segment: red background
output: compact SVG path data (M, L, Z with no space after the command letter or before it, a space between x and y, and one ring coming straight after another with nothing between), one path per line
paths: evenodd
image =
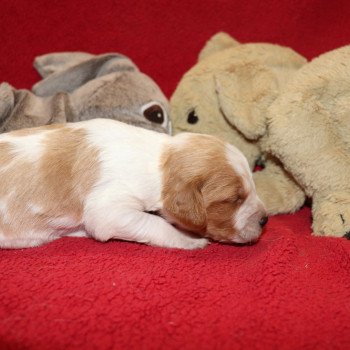
M121 242L103 244L86 239L64 239L32 250L0 251L0 348L59 349L127 348L158 349L235 349L271 348L286 349L350 349L350 242L344 239L318 238L310 236L311 217L309 207L294 215L278 216L271 219L260 242L256 246L240 248L215 244L201 251L174 251ZM219 31L226 31L242 42L266 41L290 46L308 58L350 42L350 1L299 0L291 1L213 1L187 0L172 1L26 1L0 0L0 81L6 81L18 88L30 88L39 78L32 66L34 56L50 52L76 50L94 53L120 52L130 56L141 69L155 79L169 97L181 77L195 62L199 51L210 36Z

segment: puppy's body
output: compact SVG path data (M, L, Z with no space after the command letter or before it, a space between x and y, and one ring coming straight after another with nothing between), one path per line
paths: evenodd
M167 247L191 249L203 247L208 241L204 238L193 238L169 223L173 223L182 229L192 231L209 238L239 242L244 242L258 238L261 229L258 223L265 214L264 209L256 194L247 163L241 154L233 148L210 136L185 134L174 137L134 127L115 121L103 119L96 119L85 122L21 130L0 136L0 248L15 248L36 246L66 235L89 236L101 241L120 239ZM240 191L245 200L235 204L233 199ZM217 159L218 169L212 172L213 158ZM231 204L224 203L228 196L233 200ZM163 217L149 214L154 211L159 212ZM227 210L223 209L225 205L231 205ZM209 180L206 171L211 174Z

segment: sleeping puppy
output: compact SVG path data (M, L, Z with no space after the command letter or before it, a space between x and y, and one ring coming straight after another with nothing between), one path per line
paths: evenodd
M209 239L225 242L247 243L257 240L267 219L265 208L257 196L247 161L236 148L212 136L195 134L180 134L174 137L107 119L95 119L89 121L24 129L0 135L0 248L20 248L37 246L64 236L92 237L100 241L115 239L139 242L161 247L191 249L202 248L207 244Z

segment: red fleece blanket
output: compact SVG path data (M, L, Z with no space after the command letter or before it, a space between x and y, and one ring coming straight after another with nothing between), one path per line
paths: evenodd
M66 238L38 248L0 252L0 349L9 349L278 349L350 349L350 242L342 239L312 237L310 229L311 215L308 207L295 214L272 217L259 243L248 248L214 244L201 251L175 251L122 242L100 243L88 239ZM141 69L152 76L169 97L183 73L195 63L198 52L208 38L218 31L226 31L242 42L265 41L288 45L309 58L350 42L350 1L299 0L293 1L206 1L202 0L156 1L26 1L2 0L0 26L0 81L7 81L18 88L30 88L39 78L31 66L36 55L57 51L77 50L98 53L117 51L130 56Z

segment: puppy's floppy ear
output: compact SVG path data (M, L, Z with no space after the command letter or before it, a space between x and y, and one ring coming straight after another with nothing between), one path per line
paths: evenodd
M170 149L165 154L162 165L163 171L163 187L162 194L164 214L169 216L177 221L185 228L191 231L201 231L206 228L207 220L203 197L201 190L203 182L201 178L198 174L200 170L200 157L197 157L195 149L189 150L184 154L181 149L176 150Z
M206 226L206 211L204 206L203 197L199 187L194 184L186 183L176 176L172 180L164 196L163 206L165 213L178 222L186 229L197 232L205 230Z
M264 134L266 129L266 110L277 96L278 83L272 73L266 68L254 62L232 66L229 71L216 73L214 77L219 107L228 122L241 132L247 139L255 140Z
M224 32L219 32L209 39L199 54L198 61L200 61L218 52L228 48L234 47L240 45L240 43L233 38L231 36Z
M34 85L32 89L35 94L39 96L50 96L58 92L71 92L88 82L94 79L113 72L134 71L138 71L137 66L128 58L119 54L108 54L96 56L91 55L92 57L88 58L81 53L77 56L73 56L72 61L61 60L67 63L58 64L58 68L55 73L48 75L45 79ZM79 58L77 64L72 64L73 60L75 63L78 56ZM56 60L59 62L59 56Z

